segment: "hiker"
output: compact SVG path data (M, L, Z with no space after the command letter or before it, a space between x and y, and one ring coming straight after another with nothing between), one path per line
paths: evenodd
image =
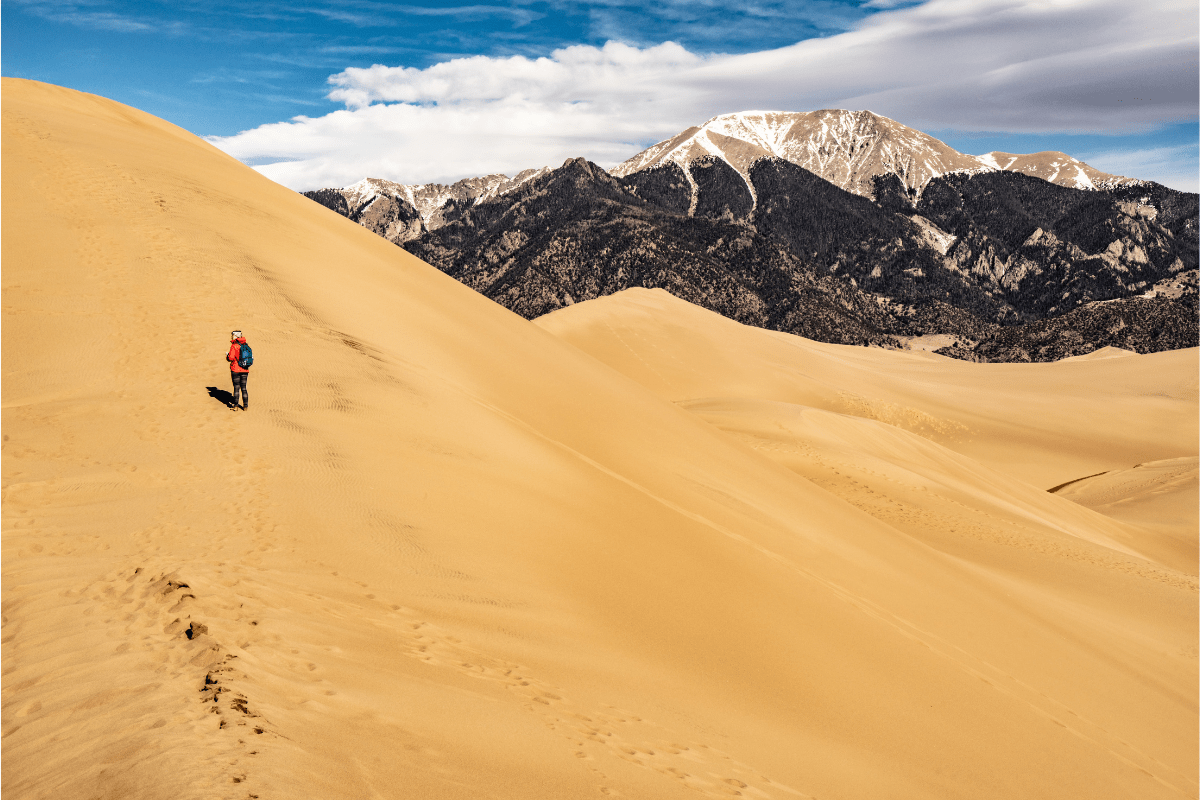
M231 332L231 344L227 356L227 360L230 364L233 391L231 409L238 409L239 392L241 396L241 409L246 410L248 406L248 396L247 381L249 368L253 362L253 357L249 346L241 331L235 330Z

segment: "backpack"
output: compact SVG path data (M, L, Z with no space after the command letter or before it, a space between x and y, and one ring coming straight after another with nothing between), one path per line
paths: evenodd
M249 345L245 343L240 343L239 354L237 361L239 367L243 369L247 369L251 367L254 362L252 351Z

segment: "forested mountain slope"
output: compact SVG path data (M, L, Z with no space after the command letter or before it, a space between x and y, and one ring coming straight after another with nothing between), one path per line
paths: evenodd
M527 318L632 287L660 288L740 322L835 343L903 346L909 336L950 335L958 342L946 354L993 360L1044 360L1112 345L1148 352L1198 344L1194 315L1197 260L1197 196L1150 183L1125 183L1110 189L1074 189L1010 170L934 176L916 196L894 174L873 177L873 199L849 192L783 157L758 157L742 173L724 159L712 155L693 159L686 168L671 159L618 177L583 159L571 159L558 169L531 173L488 194L448 198L437 210L436 228L396 192L353 207L331 189L308 196L390 239L465 284ZM1124 304L1120 325L1095 323L1113 313L1063 316L1097 301L1128 300L1145 295L1142 301ZM1180 289L1169 297L1153 288L1168 283Z

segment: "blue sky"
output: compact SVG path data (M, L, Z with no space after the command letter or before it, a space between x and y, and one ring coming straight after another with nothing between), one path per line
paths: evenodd
M110 97L169 120L197 134L227 136L268 122L331 112L342 105L328 100L326 78L347 68L377 64L420 68L469 55L538 57L572 44L602 45L611 39L643 47L673 40L695 52L742 53L784 46L804 39L840 32L876 10L854 0L795 3L765 1L741 6L713 1L636 3L515 2L482 4L357 2L140 2L3 0L2 75L41 80Z
M869 108L932 134L964 152L1063 150L1107 171L1150 178L1184 189L1197 190L1197 15L1195 2L1130 3L1116 0L929 0L918 2L871 0L597 2L388 3L375 0L300 3L124 2L118 0L2 0L0 73L41 80L110 97L177 123L293 188L344 185L367 175L417 183L556 163L578 154L608 166L663 138L719 113L748 109Z

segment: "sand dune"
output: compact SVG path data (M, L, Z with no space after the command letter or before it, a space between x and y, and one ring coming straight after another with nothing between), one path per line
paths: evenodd
M1072 479L1149 460L1196 455L1198 378L1196 348L1119 359L1119 348L1106 348L1091 355L1050 364L971 364L919 351L901 353L819 343L786 334L743 326L655 290L633 290L545 315L536 322L672 402L722 397L777 401L873 419L906 429L1025 481L1047 489Z
M568 309L531 325L358 226L267 180L176 127L111 101L29 81L3 80L3 670L3 778L13 797L820 797L1185 797L1197 794L1196 574L1141 545L1139 524L1044 489L1090 474L1196 455L1196 351L1025 367L957 364L931 355L838 348L744 328L658 293L633 292ZM209 394L227 388L226 338L237 326L255 347L249 412L231 412Z
M1200 527L1198 477L1200 470L1195 456L1150 462L1079 479L1055 490L1056 494L1134 527L1140 548L1162 562L1195 575L1198 556L1197 531Z
M1149 559L1194 576L1197 572L1195 503L1197 431L1197 350L1140 355L1113 347L1053 364L977 365L925 353L900 353L828 345L740 325L658 291L634 290L547 315L536 322L778 462L878 518L913 535L943 537L952 530L1002 542L1015 533L1009 526L1043 526L1049 535L1074 537ZM1154 452L1192 454L1142 465L1135 471L1111 468L1136 455ZM1044 492L1033 486L1067 473L1074 477ZM1081 512L1080 504L1113 519Z

